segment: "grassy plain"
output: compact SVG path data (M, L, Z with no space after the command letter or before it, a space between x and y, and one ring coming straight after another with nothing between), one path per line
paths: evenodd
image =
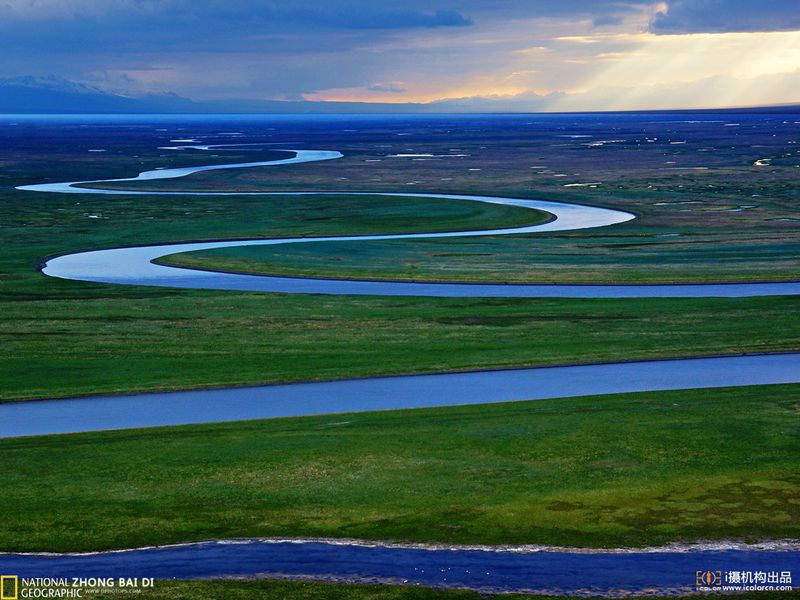
M91 248L186 240L448 229L530 222L531 211L470 203L362 197L110 197L19 192L11 189L18 184L129 176L143 169L276 158L277 153L260 151L178 152L155 150L173 137L199 133L149 124L139 127L41 126L3 135L0 206L0 340L5 351L0 364L0 400L8 400L360 376L378 374L797 349L800 345L800 321L788 317L800 308L797 298L667 300L504 300L291 296L128 287L55 280L37 273L36 266L49 255ZM770 227L782 238L775 264L797 259L792 249L796 222L775 220L789 214L797 187L789 185L796 172L786 165L767 177L747 158L765 153L747 145L764 141L774 155L786 141L765 124L723 155L704 153L699 139L691 146L612 144L595 149L563 136L563 123L521 132L520 126L476 123L455 130L413 124L414 140L395 137L407 124L375 127L354 133L334 128L287 125L275 137L307 139L307 147L342 148L347 158L311 165L208 173L159 185L205 189L393 189L507 194L593 202L637 211L641 216L635 227L669 228L676 224L728 232L730 237L751 235L753 228ZM581 257L595 256L598 236L625 236L625 225L615 231L593 230L574 235L452 242L452 252L440 247L435 259L458 276L507 279L552 275L552 251L530 268L528 246L575 244ZM666 197L685 197L686 177L673 175L671 189L662 168L664 161L696 160L698 153L716 166L741 164L740 181L770 189L768 213L707 211L701 224L679 205L655 205ZM386 271L371 276L394 276L409 269L399 248L396 262L370 242L348 252L331 270L341 275L364 255ZM573 172L599 168L626 189L564 188L556 176L567 161L575 162ZM661 270L643 266L639 252L610 247L599 253L610 263L596 272L615 277L618 269ZM499 268L497 256L462 257L465 243L504 245L510 267ZM702 175L729 182L723 193L709 187L708 202L723 204L751 188L733 188L734 176ZM469 155L420 161L386 155L425 148L435 153ZM565 278L584 278L588 265L558 260ZM555 166L547 177L530 168L543 155ZM649 174L662 176L664 189L644 186ZM266 139L263 127L245 130L247 140ZM598 136L597 126L583 123L574 130ZM301 261L315 272L320 262L311 256ZM702 144L722 144L706 131ZM660 254L667 247L660 243L647 251ZM420 243L422 254L431 244Z
M452 238L447 240L402 240L359 242L326 242L317 244L228 248L165 256L160 263L211 270L278 275L404 280L519 283L667 283L695 282L780 281L800 279L800 240L786 239L780 231L710 231L690 226L680 228L680 233L623 224L614 234L600 231L575 235Z
M0 345L0 401L23 399L462 369L800 349L799 299L792 297L725 299L584 300L452 299L292 296L129 287L64 281L45 277L35 269L46 256L83 249L186 240L444 229L529 222L531 212L472 204L347 197L347 190L484 193L594 203L635 211L641 219L618 228L566 234L409 245L310 246L301 254L244 257L254 270L441 279L609 281L793 278L797 275L798 201L795 130L769 119L726 130L718 123L667 124L641 115L614 121L566 117L526 126L527 116L505 124L481 119L362 125L273 124L272 128L236 125L246 140L305 140L306 147L341 149L347 158L317 165L215 173L159 184L160 189L343 190L338 197L306 198L64 196L15 192L17 184L130 176L140 169L270 159L274 152L171 152L153 150L173 138L205 135L216 142L230 124L170 124L34 127L15 133L0 127ZM698 539L798 537L798 385L725 390L674 392L470 407L0 440L9 490L0 521L3 550L90 550L219 537L274 535L342 536L399 540L611 546ZM258 582L224 584L226 596L283 593L290 597L425 597L439 591ZM206 597L218 582L168 583L156 597ZM413 151L454 156L419 160L389 156ZM766 156L774 159L767 168L752 165Z
M345 151L344 159L277 170L218 171L195 176L192 189L246 190L323 189L394 191L467 192L598 204L633 211L640 219L613 228L498 238L352 243L214 250L175 258L179 264L253 272L354 277L476 281L639 282L778 280L800 279L800 158L798 129L791 118L726 115L732 123L717 118L680 120L643 115L614 120L562 116L483 121L479 118L450 129L404 125L405 138L396 138L397 129L379 138L367 130L340 135L337 145L323 138L317 146ZM137 183L150 189L183 189L187 181ZM410 157L415 153L431 153L431 157Z
M5 354L0 364L3 400L160 390L493 367L577 363L797 349L800 339L800 320L786 318L798 310L798 300L790 297L704 300L493 300L290 296L146 289L50 281L37 289L5 291L0 296L0 336Z
M797 463L800 458L800 384L603 396L448 408L367 413L0 440L7 486L15 492L4 500L4 511L16 518L0 520L3 549L66 551L132 547L195 540L259 536L351 537L369 539L492 544L546 544L600 547L656 545L668 542L719 539L759 540L800 537Z

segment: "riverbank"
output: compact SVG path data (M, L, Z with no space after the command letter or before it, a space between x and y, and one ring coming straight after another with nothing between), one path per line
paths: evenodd
M0 565L5 572L24 573L29 577L56 579L68 577L89 578L102 574L115 580L130 573L157 580L171 578L180 580L234 578L322 581L344 583L379 583L391 585L428 586L440 589L469 589L483 594L514 593L599 596L615 598L656 591L666 595L682 595L697 592L697 564L711 570L789 573L800 571L800 553L745 550L634 553L495 552L478 550L449 549L445 550L306 542L232 540L104 553L58 555L0 555ZM791 590L790 574L780 586L780 578L768 587Z
M6 510L17 518L0 523L0 537L5 551L70 551L127 548L217 538L276 537L343 538L488 545L534 544L603 548L657 546L676 541L800 539L800 506L796 499L798 448L795 432L800 391L798 384L754 387L646 393L475 406L353 414L0 440L12 494L5 501Z
M275 418L482 404L606 394L781 384L800 384L800 353L765 354L563 366L488 370L372 378L349 379L253 387L238 387L166 393L88 397L36 402L7 403L0 407L0 438L32 436Z

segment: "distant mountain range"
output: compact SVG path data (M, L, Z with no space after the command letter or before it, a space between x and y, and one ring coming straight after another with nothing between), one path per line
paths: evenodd
M189 109L193 103L189 100L172 94L154 95L134 97L112 94L91 86L62 79L53 76L41 77L26 76L4 79L0 79L0 113L103 113L182 112Z
M420 112L439 112L425 109L429 105L415 104L392 104L344 102L276 101L234 100L222 102L198 102L171 93L130 96L111 93L95 87L58 78L54 76L38 77L26 76L0 79L0 113L12 114L97 113L341 113Z
M140 114L155 113L268 113L309 114L358 113L408 113L509 112L536 112L537 101L550 97L512 98L465 98L426 103L392 103L247 100L232 100L221 102L199 102L171 93L130 96L111 93L96 87L51 76L40 77L25 76L0 79L0 113L11 114L107 113L112 114L136 113ZM800 113L800 105L792 105L738 109L744 111Z

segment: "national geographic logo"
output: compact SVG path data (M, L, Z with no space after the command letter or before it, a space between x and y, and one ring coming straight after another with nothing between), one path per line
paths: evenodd
M0 575L0 600L17 600L19 591L18 576L14 575Z

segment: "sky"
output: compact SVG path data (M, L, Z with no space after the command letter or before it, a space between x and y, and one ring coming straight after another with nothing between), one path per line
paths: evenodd
M412 102L469 110L609 110L743 106L800 102L800 11L795 0L327 0L0 0L0 78L56 77L124 95L172 93L199 101L278 100Z

